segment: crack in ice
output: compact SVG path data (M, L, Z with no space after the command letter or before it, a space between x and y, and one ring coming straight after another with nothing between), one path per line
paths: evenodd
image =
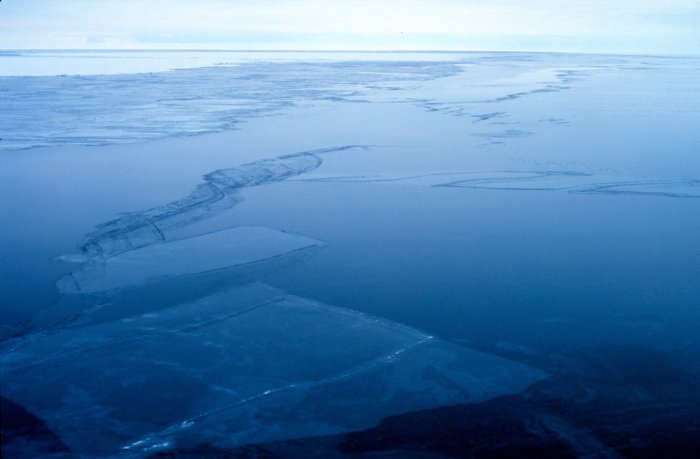
M205 418L278 393L294 389L310 389L349 378L382 365L389 364L404 353L434 340L434 336L424 335L419 340L409 345L358 365L344 372L315 381L296 382L268 389L215 409L204 412L184 420L164 429L160 433L155 433L124 446L122 449L129 450L139 447L143 452L159 448L159 445L170 444L166 437L176 434L180 431L191 428L199 421Z

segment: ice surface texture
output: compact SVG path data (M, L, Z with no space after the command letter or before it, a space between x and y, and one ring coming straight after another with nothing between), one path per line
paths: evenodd
M601 176L593 174L569 171L537 171L533 172L520 171L516 172L494 173L485 174L481 177L447 183L438 186L453 187L490 189L499 190L518 190L565 191L573 193L598 193L618 195L639 195L684 198L700 198L700 180L661 180L633 179L625 177Z
M169 232L192 224L230 208L239 201L237 194L240 189L280 181L314 170L322 164L322 154L369 148L365 146L348 145L288 154L275 158L256 161L233 168L218 170L204 175L205 181L186 197L152 209L124 214L119 218L100 225L85 237L77 255L67 255L61 258L84 263L82 268L59 279L57 286L61 295L58 301L44 308L34 320L34 327L53 328L75 322L80 323L111 320L150 310L157 310L190 299L221 290L229 286L257 280L272 272L295 264L307 258L323 245L320 241L265 228L235 228L184 239L169 237Z
M631 116L649 112L648 125L663 125L664 120L647 110L660 102L639 95L662 92L653 80L635 88L628 79L638 74L591 70L584 82L564 67L585 68L584 58L508 55L457 68L451 63L259 63L224 69L201 69L150 75L2 79L1 148L10 149L41 145L127 142L228 128L238 121L313 101L312 117L288 116L262 127L275 141L309 121L320 138L294 140L300 152L211 172L188 195L164 205L124 214L96 228L81 242L80 267L59 283L61 298L44 311L35 333L4 342L0 354L4 396L41 418L71 450L86 457L121 455L137 457L157 451L201 445L227 448L249 443L331 434L370 427L389 415L517 393L544 375L534 368L450 344L397 322L403 321L461 343L564 374L565 385L581 378L563 366L562 351L601 340L641 340L648 346L688 347L697 297L693 199L698 196L697 168L690 162L662 170L658 163L636 164L660 152L672 162L691 157L696 138L682 135L698 110L687 90L665 111L672 123L683 109L691 114L665 133L664 144L647 150L641 129L618 130ZM259 284L270 274L306 260L323 244L308 237L260 227L236 227L193 237L197 230L261 223L311 234L335 245L325 256L273 279L304 298ZM22 214L43 213L46 228L60 221L37 200L56 188L25 180L5 193L28 190ZM66 243L51 242L46 259L69 246L99 217L84 215ZM11 160L69 153L90 154L92 149L70 148L31 152L4 152ZM25 232L16 251L40 249L43 233ZM333 182L412 182L404 186L290 183L295 180ZM195 223L233 208L244 191L250 204L200 226ZM618 409L625 413L645 395L631 384L622 389L634 396ZM359 142L393 146L388 155L360 151ZM570 406L566 385L542 402ZM574 393L576 400L592 400L589 383ZM612 128L592 145L587 137L602 127ZM166 180L144 178L149 189L159 189ZM548 422L542 427L570 433L569 426ZM383 319L330 305L341 305L395 320ZM90 194L92 184L85 187L86 201L105 202ZM320 209L333 209L329 219L316 218ZM288 181L266 190L248 187ZM12 224L16 235L33 226ZM647 178L615 175L612 169ZM682 87L666 74L657 78ZM595 380L609 386L615 377ZM318 145L346 145L320 150Z
M66 330L43 338L29 339L2 356L3 394L39 415L74 452L92 456L111 455L119 451L147 451L172 445L183 446L204 441L229 446L252 442L340 432L372 426L384 416L451 403L483 400L500 394L516 392L544 376L540 371L506 360L454 346L397 323L293 296L261 284L252 284L160 311L93 326Z
M273 273L305 261L324 246L322 242L299 235L262 227L235 227L206 234L155 244L119 254L107 259L93 259L80 269L60 278L57 284L60 295L59 300L43 309L34 320L34 329L41 330L108 322L148 312L153 312L235 286L259 280Z
M354 148L367 148L366 146L348 145L344 146L295 153L281 156L277 158L261 160L233 168L217 170L204 176L204 183L198 185L192 193L186 197L158 207L137 212L126 213L119 218L99 225L96 230L85 237L81 245L81 252L90 259L109 257L157 242L166 240L166 233L171 230L186 226L232 207L239 201L238 192L241 188L256 186L280 181L312 171L321 165L323 154L350 150Z
M429 186L456 188L515 191L561 191L570 193L649 196L679 198L700 198L700 180L692 179L654 180L613 175L596 174L576 171L555 170L525 171L486 171L438 172L423 174L383 174L363 176L315 175L297 179L304 181L333 182L382 182L405 181L421 182ZM447 178L456 180L442 182Z
M119 143L130 143L167 137L218 131L231 128L240 121L273 113L305 101L344 100L358 96L362 86L393 81L413 81L436 78L457 73L459 68L451 62L349 62L255 62L235 66L177 70L171 72L118 75L35 77L0 77L0 150L20 149L61 144L101 145Z
M305 237L264 228L239 227L163 244L156 244L113 256L101 264L90 264L59 281L58 287L61 293L93 293L130 287L145 283L198 274L249 264L285 254L318 246L320 242Z
M100 145L140 142L174 136L190 135L227 130L246 120L280 113L287 108L322 101L366 102L402 102L416 105L432 112L472 118L477 123L504 116L505 112L488 108L489 104L512 101L527 96L566 90L584 73L574 61L548 55L552 68L544 69L506 54L497 56L486 53L463 53L436 60L423 55L419 60L359 60L307 62L248 62L235 65L176 70L167 72L112 75L11 76L0 79L0 151L57 145ZM455 91L435 94L434 88L421 88L421 83L465 73L468 82ZM530 74L529 78L486 85L484 81L474 82L473 73L484 74L484 79L502 80L495 67L511 72Z

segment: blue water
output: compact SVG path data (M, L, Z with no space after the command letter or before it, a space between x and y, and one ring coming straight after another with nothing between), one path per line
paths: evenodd
M15 441L6 452L22 454L145 457L156 451L229 451L249 444L284 456L322 458L343 449L410 457L411 450L450 456L470 453L468 442L440 444L441 437L474 417L516 449L508 455L487 434L474 437L480 449L518 458L535 437L542 457L653 457L660 450L691 457L700 409L700 61L696 58L538 54L225 54L228 64L212 66L212 55L145 53L153 73L105 74L96 55L74 52L69 59L86 58L89 75L0 76L0 226L3 395L45 422L51 433ZM433 441L381 431L401 415ZM130 53L99 54L99 59L132 62ZM379 446L353 430L388 439ZM521 442L520 434L535 424L543 426Z

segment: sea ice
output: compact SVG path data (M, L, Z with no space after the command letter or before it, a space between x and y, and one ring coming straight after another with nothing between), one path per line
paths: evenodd
M564 394L589 394L589 387L618 382L617 375L578 390L581 374L569 365L572 350L609 341L686 352L689 362L696 362L697 260L696 200L698 193L695 126L698 118L697 59L478 53L449 58L433 55L432 62L366 62L251 62L245 65L140 75L0 78L0 148L5 172L0 204L8 222L0 233L8 255L2 311L21 316L0 346L2 394L45 421L76 455L140 457L155 450L200 445L222 447L343 432L370 427L389 415L517 393L545 375L535 368L455 345L459 342L558 372ZM63 259L85 263L76 268L48 261L71 250L87 229L122 210L133 210L96 227L79 243L80 255ZM138 142L176 136L139 147L90 148L75 146ZM281 270L311 258L327 242L329 250L298 269ZM274 283L306 298L260 284L274 271ZM227 130L241 128L221 135L182 139L182 135ZM55 279L72 268L77 270L59 281L60 297L55 303ZM571 399L546 396L544 408ZM41 151L9 151L48 145L62 146ZM316 239L255 225L313 235Z
M234 286L262 280L269 275L305 261L323 247L323 242L299 235L262 227L236 227L202 235L156 244L127 252L107 259L94 259L75 272L63 276L57 283L60 296L58 300L40 310L33 319L33 329L54 329L67 326L81 326L112 321L135 315L156 311L215 293Z
M346 62L281 62L259 61L227 66L182 69L168 72L109 75L15 76L0 77L0 93L7 96L0 100L0 151L66 144L99 145L145 141L168 137L220 131L232 128L241 121L277 112L304 102L353 100L363 95L363 86L392 82L406 83L434 79L458 73L460 68L452 62L439 61L429 62L354 61Z
M514 171L466 171L434 172L419 174L393 173L351 176L328 174L309 174L294 180L314 182L362 183L367 182L390 182L407 181L428 186L515 191L563 191L573 193L596 193L614 195L629 195L686 198L700 198L700 179L678 179L670 180L637 178L618 175L562 170ZM449 182L443 181L450 178Z
M695 179L685 180L655 180L627 177L616 175L604 175L571 171L515 171L511 172L482 173L478 176L464 180L460 180L439 185L447 187L474 188L500 190L566 191L572 193L583 193L620 194L684 198L695 198L700 197L700 181Z
M320 242L306 237L261 227L238 227L190 238L152 245L116 255L101 262L89 263L83 268L59 280L58 285L59 292L65 294L95 293L127 288L151 282L157 282L240 266L321 245Z
M321 155L358 148L368 148L364 146L348 145L289 154L274 158L261 160L231 168L213 171L204 176L204 183L198 185L192 193L184 198L150 209L126 213L117 219L98 225L96 230L85 236L81 245L81 252L90 259L99 258L106 258L157 242L167 240L166 232L183 227L212 216L234 206L240 200L237 195L240 189L284 180L314 170L323 163Z
M202 441L226 445L332 433L372 426L385 416L452 403L480 401L499 395L517 392L544 376L540 370L444 342L419 331L390 321L290 295L262 284L251 284L175 307L94 326L68 329L42 337L29 337L2 355L3 394L41 417L75 453L93 456L112 455L121 450L142 453L160 445L186 445Z

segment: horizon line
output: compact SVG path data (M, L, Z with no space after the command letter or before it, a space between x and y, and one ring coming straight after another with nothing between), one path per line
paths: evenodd
M87 52L229 52L238 53L268 52L285 53L369 53L378 54L385 53L464 54L490 53L517 54L548 54L581 55L622 56L647 57L659 57L684 58L700 57L700 53L696 54L675 54L653 53L615 52L608 51L604 52L588 51L547 51L539 50L535 51L517 50L474 50L420 49L286 49L262 48L258 49L252 48L0 48L0 52L73 52L78 51Z

